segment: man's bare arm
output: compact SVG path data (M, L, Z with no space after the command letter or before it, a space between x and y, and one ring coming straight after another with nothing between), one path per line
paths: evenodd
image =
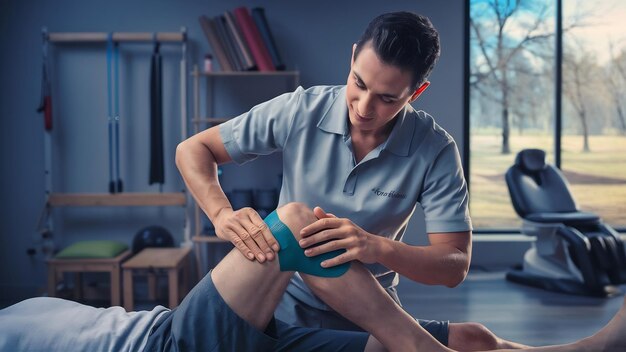
M429 234L430 246L414 246L384 238L381 245L381 251L378 262L406 277L414 281L426 284L439 285L454 287L461 283L465 278L469 269L471 257L471 232L459 232L455 233L445 233Z
M257 260L263 263L266 259L273 260L278 249L278 245L271 233L264 224L257 212L251 208L246 208L234 211L219 183L217 166L232 161L224 145L219 132L219 127L216 126L192 136L178 145L176 152L176 164L187 187L198 204L215 226L217 236L224 240L229 241L250 260Z

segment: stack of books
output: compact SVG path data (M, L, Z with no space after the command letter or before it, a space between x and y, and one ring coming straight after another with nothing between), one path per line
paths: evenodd
M226 72L241 71L277 71L284 70L285 66L279 54L271 31L266 18L264 8L256 7L249 10L246 6L242 6L214 17L200 16L199 21L215 57L222 71Z

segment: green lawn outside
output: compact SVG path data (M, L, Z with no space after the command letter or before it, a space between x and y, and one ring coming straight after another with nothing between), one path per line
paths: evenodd
M608 224L618 228L626 228L626 136L591 136L589 140L591 152L586 153L582 152L583 136L562 136L562 168L566 173L574 196L582 210L598 213ZM534 135L530 133L523 136L511 136L511 154L505 155L501 154L501 137L495 133L490 135L484 134L472 134L470 142L470 183L470 209L475 230L485 229L519 228L521 222L513 209L504 179L504 173L513 164L516 153L525 148L538 148L546 150L548 154L548 162L553 163L553 142L551 136Z

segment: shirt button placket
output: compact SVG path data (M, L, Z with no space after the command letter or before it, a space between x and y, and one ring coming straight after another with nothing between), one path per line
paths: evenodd
M352 196L354 194L356 186L358 175L356 171L356 169L353 169L348 176L343 189L344 194Z
M351 139L348 135L343 135L343 142L347 148L349 157L353 167L346 180L344 185L343 192L346 195L350 196L354 195L356 184L357 179L356 164L355 160L352 146Z

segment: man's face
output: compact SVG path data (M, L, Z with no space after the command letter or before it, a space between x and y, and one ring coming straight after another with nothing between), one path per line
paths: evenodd
M346 97L350 121L352 130L356 129L360 132L379 134L384 134L388 132L386 127L406 104L414 100L419 94L410 89L412 78L411 72L403 70L397 67L383 63L377 56L370 44L366 44L361 50L356 60L352 57L351 70L347 80Z

